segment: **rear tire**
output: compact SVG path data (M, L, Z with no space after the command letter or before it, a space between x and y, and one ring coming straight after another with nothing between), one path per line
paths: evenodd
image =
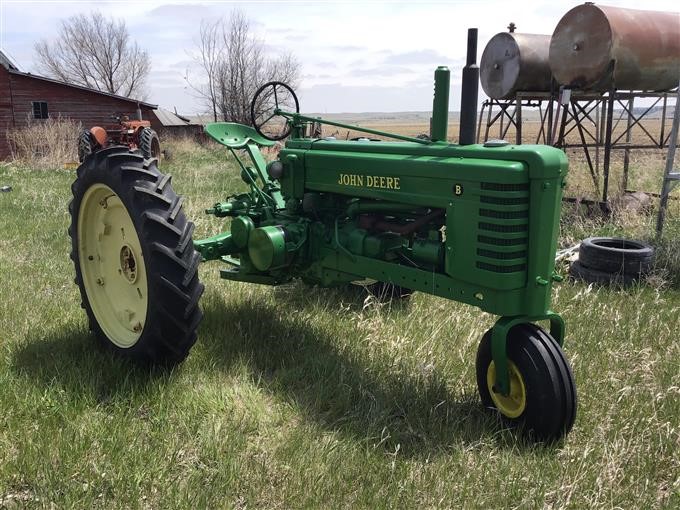
M513 426L521 426L532 440L551 442L559 440L571 430L575 419L577 404L575 384L571 369L558 343L543 329L531 323L525 323L513 327L508 334L507 345L507 353L510 376L510 393L507 397L493 391L493 383L495 376L495 367L492 360L491 347L491 330L486 332L479 345L476 361L476 373L478 389L483 406L497 410L506 422Z
M147 126L140 131L139 138L139 148L144 158L148 159L153 158L157 159L157 166L160 166L161 152L159 138L156 132Z
M78 168L77 177L72 186L73 198L69 206L71 221L69 232L72 242L71 257L74 263L77 283L91 329L102 344L120 354L144 363L171 365L183 361L196 340L198 326L202 317L198 302L203 290L197 271L200 259L192 243L193 224L187 220L182 210L182 200L172 189L170 177L159 173L155 160L145 159L137 153L118 147L98 151Z
M83 162L87 156L91 154L96 151L97 144L92 135L89 131L83 131L80 135L78 141L78 154L79 162Z

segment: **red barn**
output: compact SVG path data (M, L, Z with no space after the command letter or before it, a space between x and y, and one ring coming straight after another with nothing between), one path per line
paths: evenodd
M110 116L114 114L126 114L134 119L138 106L142 113L142 119L158 121L152 112L158 106L149 103L58 81L53 79L22 72L0 50L0 160L7 158L11 153L6 134L8 130L25 126L29 123L50 117L55 118L61 116L81 123L86 128L96 125L112 124Z

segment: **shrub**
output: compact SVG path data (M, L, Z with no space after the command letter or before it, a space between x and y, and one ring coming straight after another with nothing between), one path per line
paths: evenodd
M77 162L77 141L82 128L81 124L70 119L58 117L44 120L29 120L28 124L24 127L8 130L7 135L10 144L13 160L20 164L40 169L47 169L62 168L65 163Z

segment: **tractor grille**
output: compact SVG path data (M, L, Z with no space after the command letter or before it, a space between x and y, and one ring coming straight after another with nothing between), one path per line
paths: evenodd
M520 205L528 203L528 197L508 198L504 197L486 196L480 196L480 202L484 204L510 205Z
M514 184L510 183L495 183L481 182L481 191L498 191L505 192L524 191L529 192L529 183L518 183Z
M481 187L476 256L477 254L476 267L482 270L500 274L521 273L526 271L529 227L529 183L504 183L482 182Z

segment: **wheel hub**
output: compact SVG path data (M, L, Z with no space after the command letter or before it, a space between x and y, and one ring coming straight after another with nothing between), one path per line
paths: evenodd
M84 195L80 205L78 220L79 257L83 283L89 304L99 326L112 343L121 348L131 347L140 339L146 320L148 301L148 289L146 268L138 235L128 210L117 194L108 186L99 183L91 186Z
M510 384L510 390L508 395L504 395L493 390L496 378L496 369L493 360L489 365L487 371L487 384L490 395L497 409L504 415L510 418L518 418L524 411L526 407L526 390L523 377L514 362L508 359L508 372Z
M119 271L126 279L130 284L134 284L137 279L137 265L134 253L128 245L123 245L120 251L120 267Z

